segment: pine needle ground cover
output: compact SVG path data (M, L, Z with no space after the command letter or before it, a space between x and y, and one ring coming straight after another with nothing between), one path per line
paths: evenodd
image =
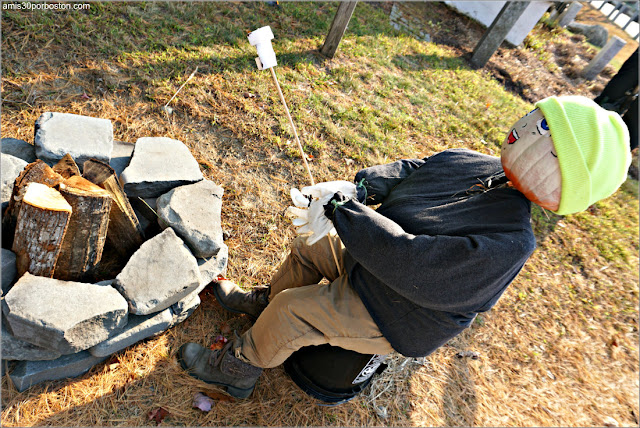
M272 27L279 64L276 71L317 182L338 179L351 180L360 168L403 158L427 156L448 148L465 147L496 156L508 128L533 105L507 90L486 71L471 69L458 50L445 45L420 41L390 27L387 8L371 3L359 3L335 59L326 61L318 53L335 12L337 3L281 3L278 8L265 3L98 2L81 11L2 10L2 136L33 141L33 122L46 110L109 118L114 124L115 140L134 142L141 137L164 136L187 143L206 177L225 188L222 216L229 248L228 276L246 288L267 282L285 256L295 231L282 213L289 204L289 189L309 184L270 73L257 71L247 33L266 24ZM615 421L621 425L638 425L638 182L630 178L615 195L580 214L562 217L535 208L532 216L539 248L495 308L479 317L470 329L427 358L414 360L391 354L387 371L355 400L336 407L324 407L298 389L280 367L264 371L254 394L248 400L232 400L183 373L174 356L180 345L189 340L208 345L249 328L249 319L225 312L205 289L201 306L187 321L157 337L123 350L78 379L40 384L18 394L6 376L2 379L2 426L143 426L250 425L273 426L595 426ZM211 411L192 408L194 395L200 391L215 398ZM162 109L197 67L197 71L169 105L172 110Z

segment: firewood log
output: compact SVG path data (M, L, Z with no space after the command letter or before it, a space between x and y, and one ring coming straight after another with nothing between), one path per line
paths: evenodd
M136 215L132 207L114 170L107 164L96 159L90 159L83 164L83 177L106 190L110 193L115 202L112 208L110 218L110 225L107 237L108 244L123 258L127 259L137 250L144 241L143 233Z
M65 280L81 280L101 261L109 224L109 216L113 200L109 192L94 184L80 176L72 176L59 185L59 192L69 204L73 210L55 269L54 278Z
M22 276L27 271L35 275L52 278L60 252L62 242L65 235L72 212L72 208L58 191L43 184L32 182L22 188L21 205L16 224L15 237L12 248L17 258L17 265L18 275Z
M28 164L15 181L11 198L2 219L2 244L3 248L12 248L17 218L20 210L24 193L28 184L33 182L47 185L49 187L55 187L65 179L58 174L42 160L36 160L35 162Z
M67 153L64 157L62 157L58 163L52 167L52 169L66 179L75 176L80 176L81 174L79 169L76 163L73 159L71 155Z

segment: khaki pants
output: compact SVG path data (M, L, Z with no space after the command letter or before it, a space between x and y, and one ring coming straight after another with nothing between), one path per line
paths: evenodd
M327 237L312 246L306 245L304 238L296 238L292 244L291 252L271 281L270 303L250 329L243 334L235 354L256 367L269 368L279 366L295 351L304 346L328 344L361 353L383 355L393 352L393 348L383 336L358 296L349 284L346 272L339 276ZM333 242L338 254L338 260L344 272L343 249L339 238L333 237ZM325 277L331 282L323 285L317 284Z

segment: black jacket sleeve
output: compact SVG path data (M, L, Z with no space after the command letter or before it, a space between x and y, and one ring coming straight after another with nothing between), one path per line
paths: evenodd
M334 224L340 237L351 257L382 282L402 296L423 307L441 311L460 312L476 311L495 296L503 291L504 285L511 282L535 248L535 240L524 231L517 231L466 236L426 235L415 235L407 233L396 222L353 200L341 206L335 212ZM497 284L502 284L499 289L492 289Z
M359 183L364 179L363 183L366 189L367 197L366 204L371 205L382 203L392 189L416 170L425 163L427 158L421 159L400 160L389 164L374 166L360 170L356 175L355 182Z

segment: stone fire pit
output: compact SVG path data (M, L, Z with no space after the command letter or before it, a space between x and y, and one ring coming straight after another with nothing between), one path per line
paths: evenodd
M79 376L110 356L141 340L157 335L185 320L200 304L199 294L217 275L226 273L228 247L224 244L220 218L223 188L204 178L197 162L182 142L168 138L142 137L134 144L114 141L111 121L63 113L45 113L36 121L34 145L12 138L2 138L2 200L3 222L2 275L2 347L3 371L8 366L11 380L20 392L40 382ZM98 249L87 252L100 259L71 280L65 272L56 272L61 262L53 263L51 270L39 275L24 267L34 265L28 253L35 244L18 241L27 239L6 224L7 212L25 210L28 192L33 192L37 185L27 184L24 192L12 196L14 186L23 186L29 165L43 161L58 173L61 162L66 165L62 173L73 176L60 184L45 183L42 188L64 195L65 183L93 180L90 189L108 200L110 187L82 169L85 162L110 165L129 202L119 201L132 209L134 225L140 233L142 243L124 256L115 238L119 237L109 228L97 242ZM112 202L106 204L105 223L114 224L113 212L117 197L111 192ZM13 213L24 223L26 214ZM7 234L11 235L11 246L5 244ZM39 235L50 233L34 228ZM68 225L62 242L71 229Z

